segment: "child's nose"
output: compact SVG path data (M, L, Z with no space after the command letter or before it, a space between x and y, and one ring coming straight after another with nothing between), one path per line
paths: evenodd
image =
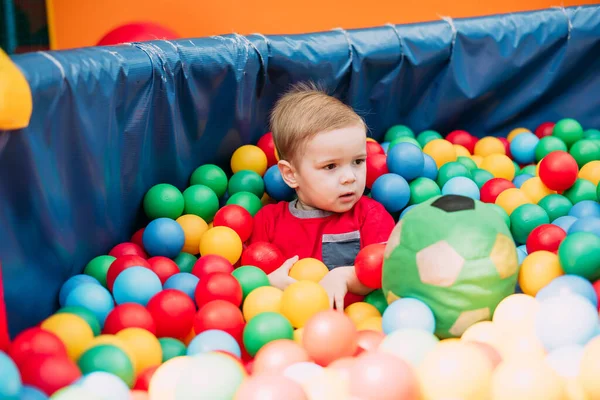
M354 173L351 168L348 168L344 170L341 178L341 183L344 184L353 183L355 180L356 182L356 177Z

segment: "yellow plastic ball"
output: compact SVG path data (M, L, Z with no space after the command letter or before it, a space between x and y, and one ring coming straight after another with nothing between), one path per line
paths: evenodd
M491 391L491 398L495 400L565 400L564 384L563 381L557 373L547 364L543 360L532 358L526 359L514 359L506 360L499 364L495 370L492 378Z
M509 143L510 142L518 135L522 133L531 133L531 131L525 128L515 128L507 135L507 139Z
M380 316L374 316L366 318L356 325L356 327L358 331L367 330L371 330L381 332L383 332L382 325L382 317Z
M536 205L540 200L546 196L551 194L555 194L557 192L550 189L542 182L540 178L536 176L527 180L521 185L520 190Z
M579 374L577 379L590 399L600 399L600 337L597 336L590 340L584 347L583 355L580 364Z
M478 168L481 168L481 165L483 161L483 157L481 156L476 155L472 155L471 158L474 161Z
M479 342L488 344L496 349L498 349L501 342L502 332L497 325L490 321L480 321L467 328L461 337L461 340L469 342Z
M321 261L317 259L308 257L298 260L292 267L289 272L289 276L293 278L298 281L303 280L307 280L318 283L329 271L326 265Z
M366 139L367 141L371 141L377 143L377 142L374 138L368 137Z
M541 250L532 253L526 256L522 263L518 278L520 287L524 293L529 295L534 296L544 287L554 279L564 274L557 255L549 251Z
M303 327L310 318L315 314L319 312L330 308L330 304L328 295L324 288L317 283L310 281L297 281L288 286L283 292L281 304L281 312L291 323L294 328Z
M485 156L481 164L481 169L487 170L489 172L496 178L503 178L512 181L515 175L515 168L513 163L511 159L507 156L503 154L490 154L492 155Z
M250 170L255 172L261 176L263 176L266 171L268 163L266 154L258 147L254 145L244 145L235 150L231 158L231 168L233 173L236 173L242 170Z
M492 154L505 155L506 151L503 143L496 137L489 136L480 139L476 143L474 149L474 154L484 157L484 158Z
M94 347L101 345L111 345L116 347L126 353L131 362L134 367L137 361L134 354L124 341L120 338L115 335L109 334L103 334L94 338L86 347L84 351L86 351Z
M41 323L40 327L45 330L54 333L64 343L68 355L71 360L76 361L79 357L86 349L90 342L94 341L94 334L91 328L84 319L76 315L69 313L61 313L50 316Z
M432 157L436 163L437 167L439 168L446 163L456 161L457 157L456 151L454 145L450 142L444 139L435 139L428 142L424 147L422 151Z
M528 358L544 359L547 354L545 349L539 338L536 336L535 332L523 332L511 333L505 331L497 349L503 360L507 360L515 358L519 359Z
M242 253L242 242L238 234L231 228L224 226L218 226L208 230L203 234L200 241L199 250L202 257L208 254L214 254L222 256L228 260L231 264L235 264L239 259Z
M509 216L510 216L515 209L520 206L524 204L530 204L531 200L518 188L509 188L500 193L497 197L495 203L505 210Z
M456 144L453 145L456 152L457 157L462 156L466 157L470 157L471 155L467 148L464 147L464 146Z
M379 310L371 304L364 302L356 302L346 307L344 311L347 316L351 319L358 329L359 324L369 318L374 317L381 317Z
M199 248L201 237L208 229L208 224L199 216L192 214L185 214L175 220L183 228L185 240L183 250L181 251L195 255L199 254Z
M157 338L151 333L145 329L132 327L124 329L118 332L116 336L121 339L134 355L135 359L134 367L135 367L136 374L139 374L149 367L157 366L162 363L162 348Z
M587 163L581 168L578 174L578 178L584 179L589 181L593 183L596 187L600 182L600 161L596 160Z
M303 329L305 328L298 328L294 330L293 336L293 340L297 343L301 345L303 345L302 338L303 340Z
M281 313L281 304L283 295L283 291L275 287L269 286L262 286L251 291L244 300L242 308L244 319L248 321L258 314L265 312L272 312Z
M522 332L533 333L535 328L535 318L539 309L539 303L535 297L522 293L517 293L508 296L499 303L494 312L492 320L498 328L506 332L517 333Z

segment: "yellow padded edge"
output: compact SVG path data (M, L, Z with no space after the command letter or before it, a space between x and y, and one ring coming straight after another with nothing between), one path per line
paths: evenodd
M11 130L24 128L29 125L32 112L32 99L31 90L27 81L22 73L3 50L0 48L0 130Z

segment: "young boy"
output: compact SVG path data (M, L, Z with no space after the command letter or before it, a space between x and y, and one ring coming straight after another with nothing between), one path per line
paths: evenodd
M363 195L366 176L366 124L349 106L319 90L312 84L298 84L277 101L271 115L271 125L275 146L280 158L278 166L285 183L296 190L297 200L268 205L262 208L255 216L254 229L250 242L265 241L275 244L288 260L268 277L273 286L283 289L295 281L288 273L292 266L300 258L312 257L323 261L330 271L320 282L329 295L331 306L343 311L343 300L348 291L357 294L366 294L373 290L359 283L353 265L355 257L361 248L374 243L385 243L394 227L394 220L381 204Z

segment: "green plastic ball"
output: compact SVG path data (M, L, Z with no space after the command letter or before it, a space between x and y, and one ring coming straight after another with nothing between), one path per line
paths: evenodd
M255 289L259 287L266 286L270 286L270 283L266 273L258 267L248 265L246 266L242 266L234 270L232 274L237 280L239 282L242 289L243 299L245 299L247 295Z
M410 190L410 196L409 205L421 203L435 196L441 195L441 191L439 187L436 182L428 178L424 177L419 177L414 180L409 184Z
M199 216L207 223L211 222L219 208L219 200L214 191L207 186L201 185L194 185L187 188L183 193L185 201L185 206L184 210L185 214L193 214Z
M163 217L167 218L176 219L183 214L185 204L184 201L184 197L178 188L170 184L162 183L151 187L145 195L143 201L143 208L147 217L152 220Z
M246 192L239 192L234 194L227 200L226 204L236 204L244 208L254 217L258 211L262 208L262 203L260 199L254 193Z
M536 165L529 165L524 167L519 171L519 175L522 174L528 174L532 176L536 176Z
M563 194L566 197L570 200L572 204L587 200L597 200L597 189L595 185L591 182L587 180L583 179L577 179L573 186L565 191Z
M428 143L433 140L438 139L443 139L442 135L437 132L433 130L427 130L418 134L416 138L421 147L423 147Z
M388 147L388 152L395 146L400 143L409 143L413 144L419 148L421 149L422 147L417 140L411 137L405 137L407 136L403 137L400 137L395 139L391 142L390 143Z
M213 164L206 164L197 168L192 174L190 180L190 186L197 185L203 185L212 189L220 199L225 193L227 189L228 181L226 173L219 167Z
M108 270L113 261L117 260L115 257L108 255L102 255L94 258L87 264L84 270L84 274L88 275L98 280L102 286L107 287L106 278Z
M600 201L600 185L598 185L597 188L597 200Z
M477 165L471 158L463 156L459 156L457 159L457 163L458 162L465 166L469 171L474 171L472 170L478 169Z
M180 272L186 272L191 273L192 270L197 260L195 256L189 253L181 252L176 258L175 256L174 262L178 265Z
M414 138L414 132L408 127L404 125L396 125L389 128L386 133L383 142L391 142L395 139L402 137L409 137Z
M570 118L562 119L555 124L552 135L562 140L569 148L578 140L582 139L583 135L583 129L580 123L574 119Z
M560 263L565 274L571 274L581 276L593 282L600 278L600 238L594 234L589 232L576 232L568 235L559 246L558 253Z
M584 132L583 137L586 139L600 139L600 130L596 129L589 129Z
M68 313L76 315L84 319L93 331L94 336L100 335L101 331L101 327L99 322L97 318L93 312L86 308L79 306L67 306L58 310L56 313Z
M515 209L510 215L511 227L511 231L516 242L521 244L525 244L528 237L532 230L541 225L550 223L549 216L543 208L535 204L523 204Z
M274 312L264 312L257 315L248 321L243 332L243 343L247 351L251 356L255 356L260 349L269 342L280 339L293 339L294 330L291 324L282 314Z
M102 344L93 347L84 352L79 359L77 363L83 375L98 371L102 371L110 373L120 378L132 389L135 377L134 367L132 362L124 351L115 346Z
M366 295L364 299L365 302L374 306L380 313L382 315L387 307L388 303L382 290L383 289L377 289Z
M515 176L517 176L520 172L521 169L519 165L513 160L513 164L515 171Z
M569 199L562 195L558 194L550 194L541 199L537 204L544 209L548 215L551 223L558 218L564 216L568 215L569 212L573 205Z
M460 176L472 178L472 176L468 168L459 162L449 162L443 165L442 165L438 172L437 182L439 187L442 188L446 182L452 178Z
M541 138L535 149L535 158L538 163L544 156L554 151L567 151L567 145L559 138L555 136L548 136Z
M510 217L506 211L500 206L496 204L491 203L487 204L495 211L500 215L505 222L509 230L511 226L511 222Z
M476 183L480 190L485 183L494 178L494 177L489 171L477 168L473 170L472 169L471 173L473 181Z
M162 361L163 363L173 358L180 356L185 356L187 351L186 347L184 343L176 339L168 337L158 338L162 351Z
M229 179L228 190L229 195L244 191L254 193L259 199L263 196L265 189L263 178L255 172L250 170L241 170L236 173Z
M592 140L587 139L583 139L576 142L572 145L569 152L573 157L576 161L579 167L580 168L589 162L597 160L600 160L600 146Z

